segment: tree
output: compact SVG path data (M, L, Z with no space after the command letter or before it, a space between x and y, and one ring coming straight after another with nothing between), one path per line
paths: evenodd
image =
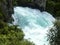
M57 20L54 26L54 28L53 28L49 31L48 38L50 45L60 45L60 20Z

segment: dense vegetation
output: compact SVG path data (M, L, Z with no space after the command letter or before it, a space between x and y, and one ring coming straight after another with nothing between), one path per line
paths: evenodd
M34 45L34 44L26 40L26 39L24 39L24 33L23 32L22 29L19 29L19 28L18 29L16 25L12 25L10 26L10 25L9 26L7 22L5 22L7 20L8 17L7 16L5 13L3 15L2 10L0 6L0 45ZM48 34L48 39L51 45L60 45L60 21L56 21L55 26L56 28L53 28L49 31L49 34ZM59 17L60 16L60 0L47 0L47 3L46 3L46 11L50 12L51 14L53 14L53 16L57 17L56 16ZM25 3L22 0L21 1L20 0L17 1L17 0L14 0L14 2L13 5L17 5L17 4ZM32 2L32 0L28 0L27 1L25 0L25 2ZM1 3L1 1L3 1L3 0L0 0L0 3ZM32 3L33 5L35 5ZM6 10L4 10L6 12ZM8 20L10 21L9 19ZM20 2L22 2L20 3ZM5 1L5 0L4 0ZM20 1L20 2L19 1ZM18 2L18 3L17 3Z
M59 19L57 19L57 21L55 23L54 27L50 30L49 30L48 34L48 38L50 45L60 45L60 4L60 0L47 0L46 6L46 10L52 14L53 14L53 16L57 17L55 18L59 17Z
M57 17L55 16L59 17L60 15L60 0L47 0L46 6L46 10L52 14L54 15L52 16L54 16Z
M48 38L50 45L60 45L60 21L58 20L57 20L54 26L51 30L49 30Z

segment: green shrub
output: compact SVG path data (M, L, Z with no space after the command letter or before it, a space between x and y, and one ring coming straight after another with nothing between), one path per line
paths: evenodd
M16 25L11 25L13 26L7 25L9 24L1 20L0 21L0 45L35 45L33 43L28 41L24 39L24 35L23 31L19 28L18 29Z
M60 10L60 3L55 3L55 10L58 11Z
M55 4L53 1L47 1L46 5L46 9L49 13L54 14L54 10Z
M58 0L47 0L46 6L46 10L54 16L56 17L57 16L58 17L60 13L59 10L60 12L60 1Z
M49 29L48 35L48 38L50 45L60 45L60 21L59 20L57 21L56 22L54 26L54 29L53 27L50 31Z
M60 16L60 11L56 11L56 15L59 16Z

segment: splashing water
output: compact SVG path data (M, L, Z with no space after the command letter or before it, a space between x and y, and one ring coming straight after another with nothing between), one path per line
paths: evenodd
M48 30L53 26L53 22L55 21L55 18L50 14L44 11L45 12L41 12L37 9L33 9L26 7L15 7L14 10L14 14L12 16L14 19L13 25L14 24L20 25L18 26L22 28L24 33L25 33L25 37L23 38L30 40L28 41L32 41L36 44L34 45L48 45L47 36L48 35L46 35Z

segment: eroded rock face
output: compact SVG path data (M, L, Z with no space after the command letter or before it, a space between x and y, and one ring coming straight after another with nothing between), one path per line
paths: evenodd
M35 2L39 7L43 7L44 11L45 10L46 4L46 0L36 0Z
M16 0L18 6L22 6L26 7L24 6L35 8L42 10L42 11L45 10L46 4L46 0Z
M5 20L3 21L7 22L10 18L11 20L11 15L13 12L13 1L11 0L0 0L0 14L1 12L4 16Z

